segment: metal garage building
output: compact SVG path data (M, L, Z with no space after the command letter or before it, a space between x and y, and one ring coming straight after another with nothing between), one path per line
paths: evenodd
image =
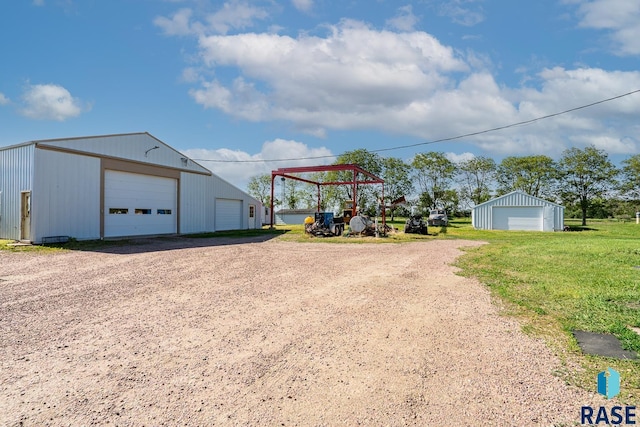
M275 225L290 225L295 224L299 225L304 224L305 219L310 216L313 217L318 210L316 209L281 209L275 213Z
M472 224L476 229L499 230L549 231L562 231L564 224L564 207L537 197L532 196L518 190L475 206L472 210Z
M18 145L0 148L0 238L30 241L36 243L58 236L67 236L82 240L144 235L177 234L260 228L262 207L260 202L206 169L148 133L127 134L33 141Z

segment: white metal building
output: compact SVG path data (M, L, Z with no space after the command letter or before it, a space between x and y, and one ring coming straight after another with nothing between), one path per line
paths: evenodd
M564 226L564 207L537 197L532 196L517 190L475 206L472 210L472 226L477 229L498 230L552 231L562 231Z
M313 218L318 209L281 209L275 213L275 225L300 225L304 224L305 219L310 216Z
M260 228L262 224L260 202L148 133L127 134L33 141L18 145L0 148L0 238L30 241L36 243L57 236L66 236L82 240L144 235L177 234Z

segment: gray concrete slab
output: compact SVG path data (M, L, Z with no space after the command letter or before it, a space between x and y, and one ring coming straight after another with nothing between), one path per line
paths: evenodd
M638 357L635 352L623 349L619 340L614 336L610 334L605 334L582 331L573 331L573 334L583 352L588 354L621 359L637 359Z

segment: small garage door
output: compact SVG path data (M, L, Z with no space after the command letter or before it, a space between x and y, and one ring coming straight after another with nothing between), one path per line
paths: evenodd
M227 199L217 198L215 202L215 230L217 231L242 229L242 211L243 201L235 199Z
M512 230L539 231L543 230L543 207L504 207L494 206L492 209L492 229L497 230Z
M104 193L104 233L105 237L145 235L166 234L172 234L177 232L177 179L107 170L105 174Z

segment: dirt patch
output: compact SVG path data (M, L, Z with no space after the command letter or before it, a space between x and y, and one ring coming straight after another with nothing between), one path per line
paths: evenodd
M450 240L403 244L301 244L275 240L264 242L177 239L173 241L152 240L132 247L112 248L110 252L22 253L0 252L0 330L1 336L0 425L10 425L289 425L546 425L577 422L581 405L603 404L603 398L568 386L552 374L560 363L542 343L523 334L515 321L499 316L486 290L475 281L455 275L451 262L461 254L459 247L479 243Z

